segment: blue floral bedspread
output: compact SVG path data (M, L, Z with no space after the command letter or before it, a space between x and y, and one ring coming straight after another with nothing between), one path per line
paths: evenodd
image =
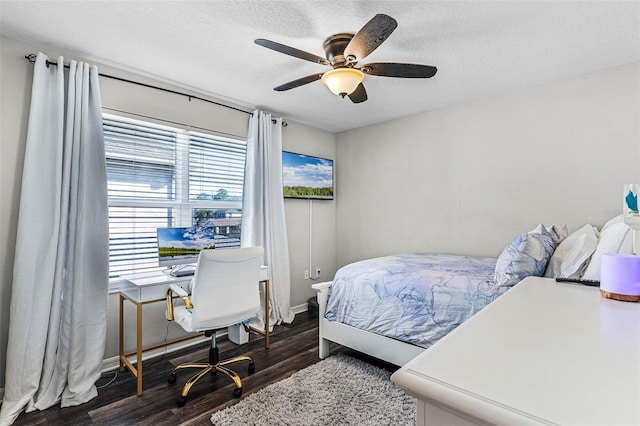
M337 271L332 286L325 318L427 348L505 292L509 287L494 287L493 282L496 258L438 254L401 254L356 262L345 266Z

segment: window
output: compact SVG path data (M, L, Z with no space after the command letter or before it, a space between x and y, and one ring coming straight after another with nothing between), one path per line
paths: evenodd
M198 226L210 226L215 228L216 247L222 249L240 246L242 196L246 147L246 142L104 114L103 119L109 202L109 238L110 278L158 269L156 231L157 227Z

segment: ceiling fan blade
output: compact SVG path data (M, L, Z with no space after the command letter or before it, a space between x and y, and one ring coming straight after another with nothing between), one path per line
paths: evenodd
M273 89L276 91L284 91L292 89L318 80L322 77L323 73L317 73L300 78L281 85Z
M363 102L367 100L367 94L363 84L361 83L360 83L355 90L355 91L348 95L348 96L353 103L359 103Z
M429 78L435 75L437 71L437 68L433 66L414 64L395 63L369 63L361 66L361 71L369 75L392 77L411 78Z
M272 41L265 39L257 39L253 41L259 45L275 51L289 55L298 58L312 62L324 65L331 65L326 59L308 52L304 51L285 45Z
M363 59L372 52L387 39L397 26L397 21L393 18L384 14L377 14L355 34L347 46L344 51L344 56L347 57L351 56L356 58L358 61Z

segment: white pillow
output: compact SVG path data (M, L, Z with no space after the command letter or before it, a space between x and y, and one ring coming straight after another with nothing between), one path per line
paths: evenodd
M584 271L590 258L595 251L598 245L598 236L597 229L588 224L574 232L561 242L553 254L549 262L545 273L545 277L552 277L579 278Z
M633 249L632 232L628 225L623 222L623 216L620 215L607 222L600 232L600 239L597 248L593 254L582 278L586 280L600 280L600 273L601 259L602 255L608 253L633 254Z

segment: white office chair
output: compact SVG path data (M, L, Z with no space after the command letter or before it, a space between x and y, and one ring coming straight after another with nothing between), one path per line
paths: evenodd
M239 375L225 366L238 361L249 361L248 371L251 375L255 370L255 365L249 356L240 356L220 361L216 340L215 330L245 322L256 315L260 307L259 289L258 284L263 257L263 247L248 247L239 249L219 250L204 250L200 252L196 270L192 283L191 295L175 284L167 291L167 320L174 320L184 329L189 332L202 332L211 337L211 344L208 363L185 363L174 368L168 380L170 384L175 383L177 370L189 368L197 368L202 369L187 381L177 399L178 406L184 406L190 388L200 379L209 373L222 372L235 382L234 397L239 398L242 393L242 384ZM173 306L173 295L181 296L185 305Z

